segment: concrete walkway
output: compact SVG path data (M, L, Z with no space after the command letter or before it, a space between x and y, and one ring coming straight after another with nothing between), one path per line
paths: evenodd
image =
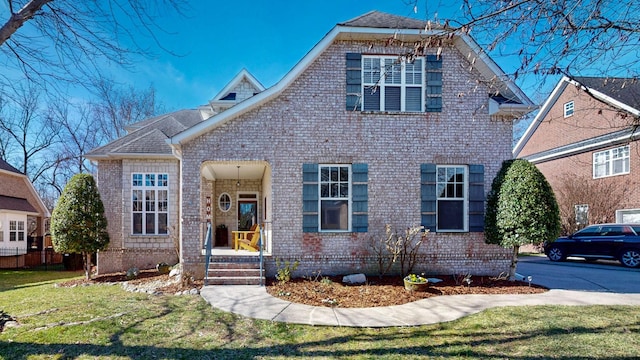
M215 308L252 318L299 324L336 326L367 327L415 326L450 321L494 307L534 305L640 305L640 294L627 294L604 292L595 292L553 289L545 293L530 295L469 295L439 296L397 306L365 308L340 308L318 307L289 302L269 295L265 287L246 285L225 285L223 286L204 286L201 291L201 296Z

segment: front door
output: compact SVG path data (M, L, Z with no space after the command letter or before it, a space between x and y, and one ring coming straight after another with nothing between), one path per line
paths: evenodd
M257 200L239 200L238 205L238 230L243 231L248 231L257 221Z

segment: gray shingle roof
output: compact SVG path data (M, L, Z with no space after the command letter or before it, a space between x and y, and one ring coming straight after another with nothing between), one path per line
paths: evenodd
M180 110L175 112L162 115L144 120L133 125L130 129L136 129L128 134L101 147L92 150L84 156L88 158L119 154L140 154L169 155L172 153L170 146L166 142L167 139L202 121L199 110Z
M582 77L574 77L574 80L586 87L596 90L610 97L634 108L640 110L640 80L631 78Z
M404 17L376 11L372 11L340 24L338 24L344 26L361 27L384 28L393 29L424 29L427 23L425 21Z
M0 209L17 211L30 212L37 213L38 212L27 200L23 198L19 198L8 196L0 195Z
M14 172L19 174L23 174L23 173L5 161L1 159L0 160L0 170L6 170L4 171Z

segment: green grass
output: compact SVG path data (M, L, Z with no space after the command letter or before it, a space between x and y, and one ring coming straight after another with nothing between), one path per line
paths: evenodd
M411 359L416 358L483 359L637 359L640 355L640 307L622 306L559 307L554 306L498 308L452 322L429 326L371 329L301 326L245 318L213 309L198 296L159 296L124 292L120 286L108 285L68 288L55 287L56 283L70 277L79 277L83 274L58 271L12 271L0 271L0 310L18 320L20 326L5 328L0 335L0 359L297 359Z

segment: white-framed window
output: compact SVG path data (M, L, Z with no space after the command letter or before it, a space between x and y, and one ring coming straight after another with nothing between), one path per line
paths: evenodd
M623 146L594 153L593 156L593 178L599 178L616 175L627 174L630 172L630 156L629 145Z
M22 221L11 220L10 222L9 220L9 241L24 241L26 237L25 227L25 223L26 222Z
M218 203L219 209L223 212L228 212L230 209L232 204L231 203L231 198L229 194L225 192L219 196Z
M167 234L168 222L168 174L144 173L134 173L132 176L132 233L152 235L161 234Z
M566 118L572 116L574 113L574 101L570 101L564 104L564 117Z
M423 58L418 58L410 62L405 61L396 56L363 56L362 61L363 111L370 111L424 112L424 96L425 71Z
M351 225L351 216L350 212L351 202L351 169L350 165L319 165L319 203L320 231L350 231Z
M467 166L461 165L438 165L436 169L436 223L436 230L444 232L448 231L455 232L459 232L468 231L468 170Z

